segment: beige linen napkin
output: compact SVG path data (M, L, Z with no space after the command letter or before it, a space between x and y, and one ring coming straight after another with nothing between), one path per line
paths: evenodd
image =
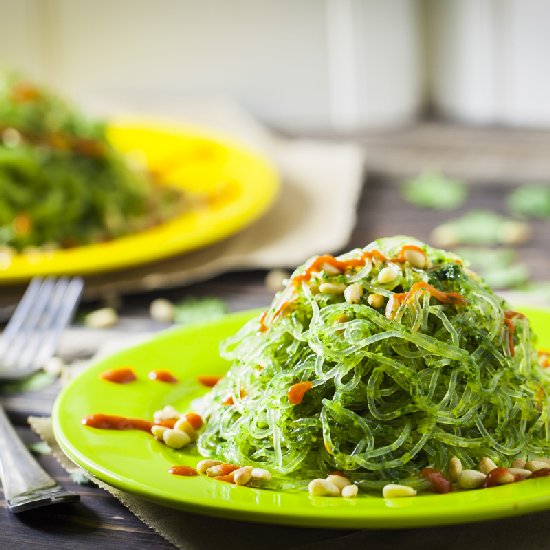
M86 293L89 298L183 285L215 276L225 271L244 269L270 269L276 267L294 267L313 255L340 251L347 244L356 220L356 205L364 178L364 154L361 148L353 144L285 139L274 135L231 102L220 100L181 103L156 100L152 102L136 102L130 106L112 101L94 109L105 115L116 113L121 120L135 115L123 115L129 112L139 112L141 117L192 124L238 140L269 158L278 169L281 180L281 191L271 209L257 222L226 240L196 251L147 265L91 277L87 280Z

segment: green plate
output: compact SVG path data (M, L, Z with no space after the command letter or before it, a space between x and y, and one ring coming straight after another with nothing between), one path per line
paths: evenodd
M176 477L168 473L168 467L178 464L196 465L199 457L193 445L181 451L171 450L142 431L120 432L94 429L81 425L81 418L91 413L104 413L151 419L154 411L170 403L182 410L190 410L190 403L206 391L196 380L197 375L222 375L229 365L218 357L218 342L233 333L256 312L245 312L227 316L214 322L171 330L145 343L102 360L88 369L70 383L62 392L56 402L53 413L55 435L62 449L78 464L98 478L114 486L168 506L205 514L243 520L305 526L344 528L403 528L478 521L523 514L550 508L550 478L541 478L489 489L449 493L445 495L421 495L414 498L389 499L361 494L355 499L311 497L305 492L281 492L240 487L203 477ZM540 338L540 346L550 348L550 312L524 308ZM106 369L130 365L138 376L138 381L125 385L113 384L98 377ZM180 382L173 385L149 380L147 374L153 369L167 369L179 376Z

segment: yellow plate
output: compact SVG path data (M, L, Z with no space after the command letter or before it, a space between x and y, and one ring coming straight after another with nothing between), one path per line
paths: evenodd
M109 140L123 153L139 155L165 181L189 191L208 195L211 199L203 206L187 211L167 222L150 229L107 242L48 252L24 253L11 257L0 256L0 285L28 280L36 275L91 274L130 267L193 250L220 240L238 231L258 218L272 204L278 189L278 180L275 170L264 158L234 142L209 135L193 128L128 120L111 125L108 131Z

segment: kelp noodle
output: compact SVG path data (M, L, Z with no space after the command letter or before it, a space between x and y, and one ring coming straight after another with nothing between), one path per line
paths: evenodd
M548 377L540 366L527 319L511 309L453 255L406 237L381 239L338 258L320 257L298 268L266 313L250 322L221 346L222 356L233 363L227 374L207 396L205 405L206 429L199 439L200 453L238 464L254 464L268 469L295 485L336 469L368 488L399 480L414 484L420 470L428 465L445 471L450 457L458 456L467 469L485 455L502 465L509 465L515 457L547 454L550 447L548 412ZM364 289L361 297L348 304L341 289L353 281ZM377 274L390 263L397 267L395 280L381 285ZM384 296L384 306L372 308L367 297L374 293ZM290 390L296 383L310 381L302 395L296 399ZM337 284L327 289L324 283Z

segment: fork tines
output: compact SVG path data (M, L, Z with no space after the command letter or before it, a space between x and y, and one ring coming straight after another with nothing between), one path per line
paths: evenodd
M70 278L64 277L59 279L51 278L34 278L31 282L4 331L0 340L0 379L18 379L26 376L42 367L55 351L59 339L63 330L70 321L77 305L83 288L83 280L79 278Z

